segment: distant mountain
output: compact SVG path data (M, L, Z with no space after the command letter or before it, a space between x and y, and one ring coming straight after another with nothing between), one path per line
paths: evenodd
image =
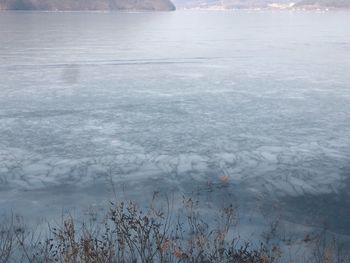
M60 10L64 11L93 10L134 10L157 11L168 11L175 10L175 7L171 0L0 0L0 10Z

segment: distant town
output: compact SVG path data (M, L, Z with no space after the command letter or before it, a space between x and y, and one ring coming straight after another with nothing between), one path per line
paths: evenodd
M238 9L261 10L267 9L274 10L317 10L322 11L342 9L350 9L350 0L302 0L292 2L283 0L277 1L271 1L265 0L261 1L255 0L222 0L218 1L214 0L173 0L178 9L182 9L209 10L234 10Z

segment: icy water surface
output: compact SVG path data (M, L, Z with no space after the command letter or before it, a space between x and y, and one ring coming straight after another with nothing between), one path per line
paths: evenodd
M6 12L0 13L0 209L3 215L13 210L32 216L59 213L63 207L86 206L109 199L112 180L119 189L122 184L127 194L141 198L152 191L183 193L200 192L202 196L230 200L238 200L241 206L261 200L266 207L277 204L287 219L302 224L321 224L326 221L335 232L350 234L350 12L315 13L311 12L243 12L106 13L34 13Z

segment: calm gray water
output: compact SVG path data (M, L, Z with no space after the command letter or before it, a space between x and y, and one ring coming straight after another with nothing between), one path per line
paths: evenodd
M98 204L111 197L111 181L126 194L141 199L153 191L185 194L197 192L209 200L238 200L240 206L254 206L259 199L266 208L277 205L286 219L302 225L327 223L336 232L350 235L350 12L253 12L234 12L111 13L40 13L6 12L0 13L0 211L4 214L14 211L30 216L60 213L62 208L75 206L80 207Z

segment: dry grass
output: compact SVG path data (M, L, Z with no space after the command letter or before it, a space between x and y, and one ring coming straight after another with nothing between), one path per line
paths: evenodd
M109 211L99 220L95 218L80 223L70 215L66 216L61 223L54 227L50 226L48 233L45 237L28 230L20 218L13 217L0 227L0 262L33 263L39 262L86 263L120 263L139 262L146 263L161 262L208 263L212 262L223 263L227 262L248 263L258 263L291 262L283 259L280 249L275 246L270 247L267 243L254 246L228 233L237 222L235 210L232 206L225 207L217 217L217 226L210 226L198 212L195 208L192 199L184 197L182 213L173 214L168 202L163 206L157 206L153 200L148 209L143 211L133 202L111 203ZM320 252L318 259L303 262L350 262L348 261L335 261L335 256L332 249L327 247Z

